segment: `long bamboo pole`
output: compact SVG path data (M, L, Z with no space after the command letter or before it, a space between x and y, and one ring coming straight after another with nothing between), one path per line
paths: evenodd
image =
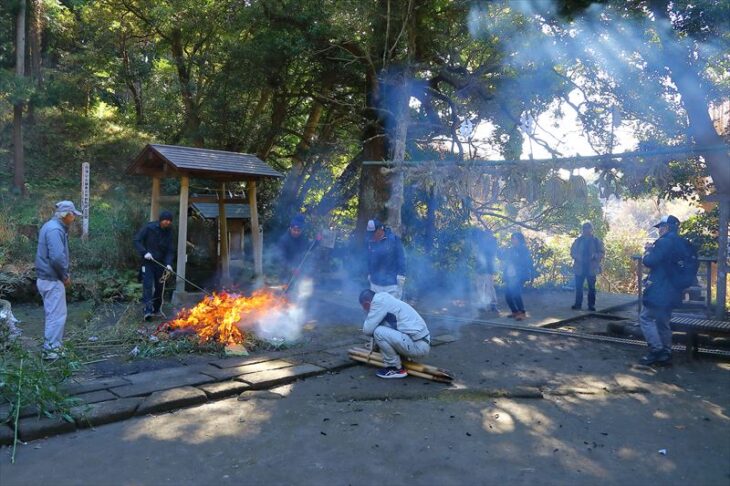
M407 369L431 374L449 379L453 379L450 373L446 370L430 365L407 360L402 360L403 366ZM369 356L379 361L383 361L382 354L378 352L370 352L369 350L362 348L354 347L349 350L350 353L365 356Z
M444 383L451 383L451 380L441 376L437 376L427 373L408 369L407 372L409 375L426 379L433 381ZM385 365L382 361L378 361L372 358L368 359L368 358L360 355L351 353L350 358L356 361L372 365L378 367L385 367Z

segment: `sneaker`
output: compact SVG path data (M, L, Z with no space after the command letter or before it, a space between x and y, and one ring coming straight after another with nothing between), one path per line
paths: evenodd
M574 310L581 310L582 308L583 307L578 305L575 305L571 306L571 309Z
M148 312L144 314L143 320L147 322L151 321L153 314Z
M53 351L45 351L44 349L42 356L44 360L53 361L54 361L60 358L62 356L58 353Z
M522 312L518 312L514 317L515 320L517 321L521 321L525 319L527 317L525 312L521 311Z
M394 379L405 378L408 376L406 370L402 368L398 369L393 367L387 367L383 368L376 373L376 376L386 379Z
M591 311L595 312L596 310L597 309L593 306L589 306L588 309L590 311Z
M647 366L667 366L671 365L672 361L671 354L665 351L661 351L657 352L651 352L639 360L639 364Z

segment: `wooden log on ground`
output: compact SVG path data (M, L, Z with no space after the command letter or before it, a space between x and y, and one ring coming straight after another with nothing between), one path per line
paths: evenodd
M446 370L430 365L407 360L402 360L403 367L409 370L416 371L444 378L448 380L453 380L453 376ZM356 354L361 356L365 356L373 358L378 361L383 361L382 354L378 352L371 352L364 348L353 347L348 350L349 354Z

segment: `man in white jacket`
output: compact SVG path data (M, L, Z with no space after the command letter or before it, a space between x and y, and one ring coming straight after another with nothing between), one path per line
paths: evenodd
M375 342L383 356L383 360L386 367L377 372L377 376L384 379L403 378L407 377L407 372L402 366L401 358L414 359L426 356L430 350L430 333L423 318L408 304L385 292L375 292L369 289L362 291L359 297L360 304L368 314L363 326L363 332L367 335L373 337Z

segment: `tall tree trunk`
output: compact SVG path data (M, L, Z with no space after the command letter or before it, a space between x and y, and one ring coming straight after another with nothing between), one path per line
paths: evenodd
M295 203L298 199L298 190L303 178L306 162L314 137L317 132L324 108L323 104L318 100L321 98L315 98L312 102L307 120L303 129L301 137L295 149L292 159L292 166L284 181L283 186L278 201L278 207L276 212L279 216L279 220L286 221L293 212L299 212L299 207L294 208ZM321 89L322 98L328 97L331 90L331 84L332 79L325 77L324 84Z
M28 32L29 42L30 66L27 66L30 71L32 80L37 88L41 86L43 82L42 71L42 41L43 19L43 4L42 0L31 0L31 5L30 12L28 16L29 24ZM26 110L27 114L27 122L31 124L35 124L34 107L33 103L29 103Z
M13 139L14 155L14 166L13 189L23 195L26 195L25 184L25 167L23 141L23 129L22 125L23 117L23 103L19 102L14 105ZM18 10L16 21L16 74L18 78L24 77L25 61L25 35L26 5L25 0L20 0Z
M124 81L127 88L132 96L135 109L135 123L138 127L144 124L144 114L141 90L141 83L138 87L137 81L133 75L127 47L127 40L125 37L122 41L121 49Z
M673 31L668 11L669 6L666 0L656 0L650 3L652 10L659 23L660 39L665 50L665 61L670 72L670 76L679 93L689 121L688 128L689 134L699 146L721 145L725 142L716 130L708 111L709 104L702 87L704 82L697 67L692 65L691 54L679 41L676 37L668 39L662 34ZM730 161L726 150L702 154L706 163L716 189L721 212L725 217L721 218L719 230L724 245L719 245L718 257L717 300L717 318L723 318L725 313L728 266L728 250L727 246L728 222L727 215L730 211Z
M281 133L281 128L285 120L288 113L288 98L284 92L277 92L274 97L272 109L270 128L265 140L257 152L257 156L262 160L266 160L274 146Z
M184 50L182 43L182 33L178 28L172 32L170 37L171 47L171 51L176 67L185 114L184 130L185 136L191 139L194 146L201 147L204 145L204 138L200 132L201 122L199 110L195 96L195 90L192 84L190 70L186 62Z
M396 123L393 140L391 159L394 163L394 167L390 175L390 196L386 204L388 213L387 221L393 232L402 237L401 211L404 199L403 164L405 153L408 124L408 69L404 69L401 74L400 79L395 81L399 85L394 88L396 99L394 104L396 108Z

